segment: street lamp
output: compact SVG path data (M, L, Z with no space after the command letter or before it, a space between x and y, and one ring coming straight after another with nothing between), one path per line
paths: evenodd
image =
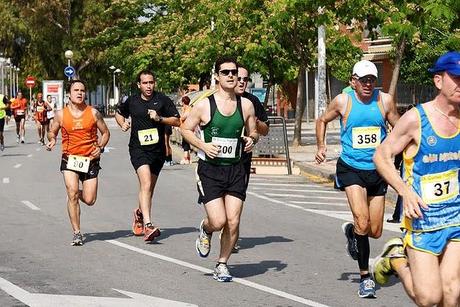
M5 94L4 77L4 64L6 60L5 58L1 57L0 58L0 71L1 77L0 75L1 81L1 93L4 94Z
M16 67L16 89L19 90L19 74L20 68L18 67Z
M68 60L67 65L69 68L71 65L71 60L73 56L73 52L70 50L66 50L64 54L66 59ZM70 80L70 76L69 75L68 80Z

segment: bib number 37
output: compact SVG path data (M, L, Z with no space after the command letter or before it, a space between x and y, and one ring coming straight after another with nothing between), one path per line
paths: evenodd
M459 194L458 169L434 174L426 175L421 177L422 197L423 201L428 204L438 203L440 202L447 201L455 197Z

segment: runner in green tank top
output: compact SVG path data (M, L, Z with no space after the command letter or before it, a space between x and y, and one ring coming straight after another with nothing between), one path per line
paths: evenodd
M239 221L246 194L246 176L243 164L241 160L241 151L250 152L260 136L257 132L253 104L247 99L236 95L234 89L237 84L237 76L238 68L235 60L231 58L220 58L215 63L216 78L218 91L213 95L200 101L193 107L186 120L181 127L181 132L186 141L200 150L197 172L199 201L204 204L207 217L200 223L200 233L196 241L196 250L201 257L207 257L210 251L211 236L214 231L224 230L220 240L221 244L220 254L213 276L217 281L225 282L233 280L226 264L238 236ZM201 129L201 139L194 135L194 130L199 124ZM248 131L247 136L243 136L243 127Z
M6 116L7 116L6 111L10 106L10 102L7 97L1 94L0 95L0 151L3 151L4 149L4 138L3 134Z

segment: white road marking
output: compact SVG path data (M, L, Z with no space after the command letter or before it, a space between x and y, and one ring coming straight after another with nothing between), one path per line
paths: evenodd
M346 198L342 197L335 197L323 196L305 195L293 194L275 193L264 193L265 195L275 197L284 197L301 198L305 198L312 199L310 198L321 199L340 200L346 200Z
M21 202L28 207L33 210L40 210L40 208L36 206L32 203L30 201L24 200L22 201Z
M87 296L65 295L44 294L38 293L31 293L0 277L0 289L22 302L30 306L35 307L49 306L49 307L72 306L83 306L87 307L104 306L110 307L115 306L123 307L152 306L187 307L198 306L191 304L164 299L146 295L115 289L114 290L129 297L130 298L116 297L97 297Z
M199 266L180 260L145 250L136 247L114 240L105 240L107 242L126 249L148 256L172 263L207 274L211 274L214 272L212 270ZM324 305L311 300L296 296L279 290L265 286L240 278L233 278L233 282L234 282L250 287L291 300L308 306L317 307L327 307L327 305Z
M34 154L30 154L26 156L29 158L33 156L33 155Z
M263 199L270 202L283 205L284 206L292 208L299 209L303 211L322 215L342 220L353 222L353 218L350 211L342 211L322 210L312 209L306 208L286 202L281 201L253 192L247 192L247 194L251 195L258 198ZM390 231L401 233L400 228L398 224L386 223L386 219L392 215L390 214L385 214L384 219L384 224L383 228Z
M329 190L309 189L297 189L279 188L270 188L270 191L276 191L295 192L306 192L323 193L334 194L343 193L339 191ZM267 190L267 188L261 187L255 187L251 189L254 190Z
M22 164L18 164L14 165L14 168L18 168L22 166Z
M10 183L10 179L8 177L4 177L2 181L5 185L6 184Z
M291 203L298 204L316 205L336 206L343 206L348 207L348 204L346 203L329 203L323 202L305 201L290 201Z

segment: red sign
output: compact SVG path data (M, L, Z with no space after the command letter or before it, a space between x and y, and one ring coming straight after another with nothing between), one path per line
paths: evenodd
M30 88L34 88L36 84L36 80L35 77L31 76L28 76L25 81L25 83L26 87Z

